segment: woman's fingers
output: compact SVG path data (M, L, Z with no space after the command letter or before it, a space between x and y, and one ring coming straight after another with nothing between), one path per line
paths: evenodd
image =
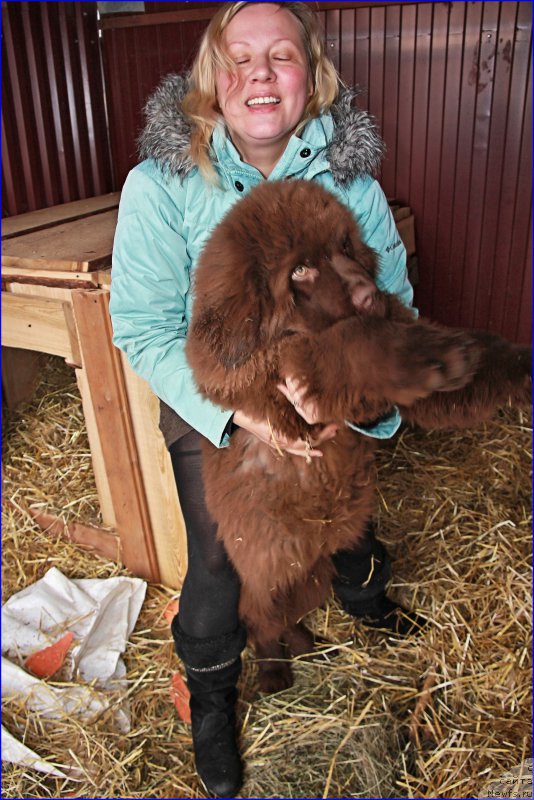
M323 456L322 450L316 449L318 445L334 437L337 431L337 425L331 424L322 429L313 439L305 439L290 440L273 429L269 422L255 421L239 410L234 413L234 420L235 424L247 430L273 449L281 454L285 452L310 460L312 458Z
M284 383L277 384L277 388L282 392L288 401L292 404L299 415L309 424L315 424L322 421L320 417L316 402L312 400L306 400L307 386L299 384L297 380L291 377L287 377Z
M335 437L337 433L338 429L338 425L334 423L330 423L330 424L321 429L320 433L315 435L314 439L312 441L312 445L316 446L322 443Z

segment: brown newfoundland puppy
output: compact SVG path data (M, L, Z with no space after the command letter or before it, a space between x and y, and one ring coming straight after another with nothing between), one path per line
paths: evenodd
M352 214L331 194L312 182L291 181L262 183L232 209L214 231L202 255L195 277L195 302L186 351L202 394L226 408L239 408L258 420L269 420L274 434L313 439L315 428L304 421L275 386L284 378L292 375L308 387L307 397L316 400L323 421L339 423L337 438L322 445L323 457L306 460L268 447L242 428L233 434L229 448L218 449L205 442L205 478L208 507L218 523L218 533L243 583L239 610L260 659L260 687L273 692L291 685L290 664L276 659L311 651L313 640L299 620L327 599L333 574L332 553L357 543L374 508L373 465L376 440L346 426L346 420L365 427L398 407L405 420L427 427L466 426L487 418L505 401L526 402L530 396L530 350L489 334L454 331L418 319L394 297L378 290L374 282L378 258L361 240Z

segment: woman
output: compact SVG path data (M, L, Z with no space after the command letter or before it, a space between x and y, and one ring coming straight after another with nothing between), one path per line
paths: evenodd
M202 40L189 81L170 75L147 104L147 126L141 138L141 155L146 159L130 173L123 189L114 248L111 299L115 344L126 352L133 368L149 382L162 401L160 424L169 447L188 538L188 569L181 594L180 611L171 626L177 650L184 662L191 695L192 730L197 770L209 791L219 796L235 795L242 782L242 768L235 736L236 683L241 669L240 654L247 637L238 620L239 583L205 507L201 469L200 441L203 435L219 448L228 445L234 427L245 427L271 447L273 433L265 421L251 420L240 409L224 410L199 397L183 352L191 310L191 277L204 242L228 209L254 185L265 179L300 178L318 181L349 206L360 226L363 238L380 255L380 286L410 304L413 294L406 275L405 253L383 193L370 174L378 167L383 147L368 116L350 106L354 94L341 92L335 69L326 58L315 16L304 3L236 3L224 4L214 16ZM336 554L336 592L345 610L375 625L402 633L415 621L385 596L385 585L391 574L386 552L370 530L359 551ZM303 388L290 379L279 388L308 422L326 423L310 454L304 441L290 442L277 435L277 446L297 456L321 457L320 443L335 436L335 427L317 418L313 405L302 401ZM390 436L377 425L373 435Z

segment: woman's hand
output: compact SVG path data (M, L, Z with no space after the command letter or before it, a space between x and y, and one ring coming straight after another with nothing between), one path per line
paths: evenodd
M315 424L323 421L320 418L317 406L314 400L304 400L304 396L307 391L307 386L301 384L292 377L287 377L284 383L276 384L279 390L294 407L296 412L309 424Z
M314 457L322 457L323 453L315 447L334 437L337 432L337 426L333 424L326 426L314 438L307 441L300 439L291 441L273 429L269 422L254 420L238 409L233 416L234 424L247 430L273 449L279 452L286 452L298 456L304 457L308 460Z

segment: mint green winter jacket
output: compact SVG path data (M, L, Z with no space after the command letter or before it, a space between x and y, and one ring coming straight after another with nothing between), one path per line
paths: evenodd
M147 125L140 140L144 160L129 173L122 191L113 254L110 308L116 346L125 351L133 370L148 381L154 393L191 426L219 447L227 443L225 429L233 412L214 405L199 395L184 351L193 298L192 280L198 257L212 230L232 205L264 178L258 170L242 162L221 121L212 136L212 156L221 186L208 185L188 156L189 126L179 110L185 86L180 76L168 76L146 106ZM283 155L268 180L295 178L318 181L351 209L360 228L362 238L379 255L378 285L385 290L396 294L409 306L414 295L407 278L405 252L382 189L369 173L377 169L384 148L370 117L353 106L354 93L345 92L331 112L309 122L299 136L291 136Z

